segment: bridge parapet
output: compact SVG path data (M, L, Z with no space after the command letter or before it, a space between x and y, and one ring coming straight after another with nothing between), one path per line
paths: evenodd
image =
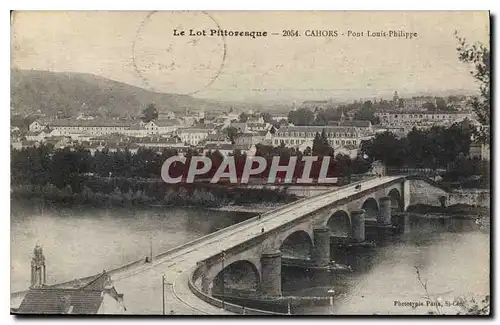
M250 308L244 306L226 302L223 303L220 299L216 298L209 294L204 292L197 287L196 283L203 274L205 267L203 263L199 263L195 268L190 271L191 275L188 281L188 286L191 292L200 299L214 306L225 309L231 312L239 314L252 315L284 315L284 314L275 312Z

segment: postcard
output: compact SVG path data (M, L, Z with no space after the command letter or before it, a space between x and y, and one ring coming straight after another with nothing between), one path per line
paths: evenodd
M11 314L142 315L241 315L490 315L491 276L490 173L490 13L485 11L13 11L11 15L11 261Z

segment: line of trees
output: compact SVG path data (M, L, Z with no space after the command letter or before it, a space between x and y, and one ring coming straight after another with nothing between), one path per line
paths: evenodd
M372 139L361 142L361 151L373 159L380 160L387 166L394 167L437 168L445 168L459 156L468 156L469 154L473 129L465 123L463 124L455 124L448 128L437 126L424 130L419 130L415 128L411 131L403 138L399 138L391 132L385 132L377 135Z
M301 126L306 125L310 125L325 126L340 121L342 116L345 112L354 111L354 120L362 120L369 121L373 124L379 124L380 122L379 118L375 114L376 108L386 108L390 107L390 103L382 99L380 102L374 103L372 101L358 102L356 101L353 103L341 105L337 107L316 108L312 110L308 108L302 107L294 111L290 111L288 117L289 122L295 125Z
M404 167L415 168L447 169L446 176L452 179L457 179L474 175L480 175L489 176L489 164L485 161L481 161L477 158L470 158L471 137L475 132L473 127L466 122L453 124L449 127L435 126L429 129L423 130L414 129L408 133L406 137L400 138L389 132L377 134L374 138L361 143L361 151L368 156L370 160L381 160L386 166L400 168Z
M159 153L150 149L141 148L134 155L128 149L111 152L106 149L102 151L96 151L94 155L87 149L82 147L54 149L52 145L42 145L38 147L29 147L18 150L12 148L11 157L11 179L12 185L24 185L45 186L49 183L58 189L71 189L71 193L79 193L83 191L84 183L91 177L111 179L121 178L126 179L149 180L161 181L161 168L167 158L179 155L178 150L166 149ZM256 155L263 157L269 162L266 170L259 176L267 178L273 157L280 157L280 165L287 165L293 155L297 157L297 162L294 177L301 177L304 166L302 155L313 155L320 156L319 162L314 163L311 174L313 178L318 177L323 155L333 157L334 153L324 134L316 134L312 148L308 148L303 152L294 148L288 148L283 145L276 147L265 145L257 145ZM348 176L367 172L371 167L370 163L358 158L351 160L349 156L337 155L335 159L331 159L328 177L343 176ZM181 175L186 177L191 158L203 154L195 150L189 150L183 154L186 158L186 164L179 164L172 166L169 174L173 177ZM204 175L199 178L212 178L225 157L218 151L210 151L204 154L212 160L212 168ZM239 150L235 150L232 155L234 156L237 175L240 177L248 157ZM136 193L140 188L133 187L132 192ZM277 177L284 177L284 172L278 173Z

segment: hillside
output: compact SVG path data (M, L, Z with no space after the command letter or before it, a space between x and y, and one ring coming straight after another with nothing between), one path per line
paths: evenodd
M30 70L12 70L11 71L11 106L14 114L30 114L38 111L52 117L57 113L72 116L76 116L81 113L106 116L139 116L143 108L150 103L154 103L158 109L177 112L184 112L187 107L196 110L203 108L208 112L225 110L230 108L215 102L198 99L185 95L158 93L150 91L137 87L90 74L80 73L68 73Z

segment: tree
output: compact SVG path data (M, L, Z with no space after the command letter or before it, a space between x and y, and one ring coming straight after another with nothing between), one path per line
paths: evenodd
M246 123L248 119L248 115L244 112L242 112L239 116L239 122L245 123L245 121Z
M151 103L146 106L146 107L142 112L143 115L141 119L146 123L147 123L158 118L158 111L154 103Z
M263 112L262 114L261 112L261 117L262 117L265 123L273 124L271 123L276 122L272 119L272 115L271 114L267 112Z
M480 96L473 97L470 104L477 115L480 123L484 125L490 125L491 96L490 89L490 49L483 44L479 43L472 44L468 44L465 39L459 36L457 31L454 32L458 42L457 50L459 60L464 63L475 66L470 71L470 73L479 83ZM477 132L479 132L479 136L478 140L483 143L488 143L490 137L489 132L489 128L483 128Z
M349 156L344 154L337 154L335 158L336 162L337 169L337 173L341 176L346 177L350 177L353 172L352 167L352 162Z
M364 120L369 121L373 124L377 124L380 122L378 117L376 116L375 115L375 111L373 107L373 103L371 101L368 101L364 102L361 108L355 113L354 118L356 120Z
M235 139L238 133L238 131L235 127L231 126L227 126L229 127L224 128L222 132L230 139L231 143L235 144Z
M440 97L439 97L437 98L436 99L436 106L438 110L446 110L447 108L447 104L444 98Z
M373 160L380 160L387 166L401 167L403 165L406 154L406 143L391 132L378 133L374 138L367 140L361 142L361 152L369 157Z
M321 133L322 134L316 133L314 140L313 138L313 141L312 154L316 156L332 156L334 155L334 151L332 147L330 145L327 138L325 130L323 129Z
M314 115L309 109L305 108L299 108L298 110L294 111L290 111L288 117L289 122L294 124L295 125L313 125L315 119Z
M430 102L427 102L423 104L422 107L428 111L432 111L436 109L436 105L435 107L434 103Z

